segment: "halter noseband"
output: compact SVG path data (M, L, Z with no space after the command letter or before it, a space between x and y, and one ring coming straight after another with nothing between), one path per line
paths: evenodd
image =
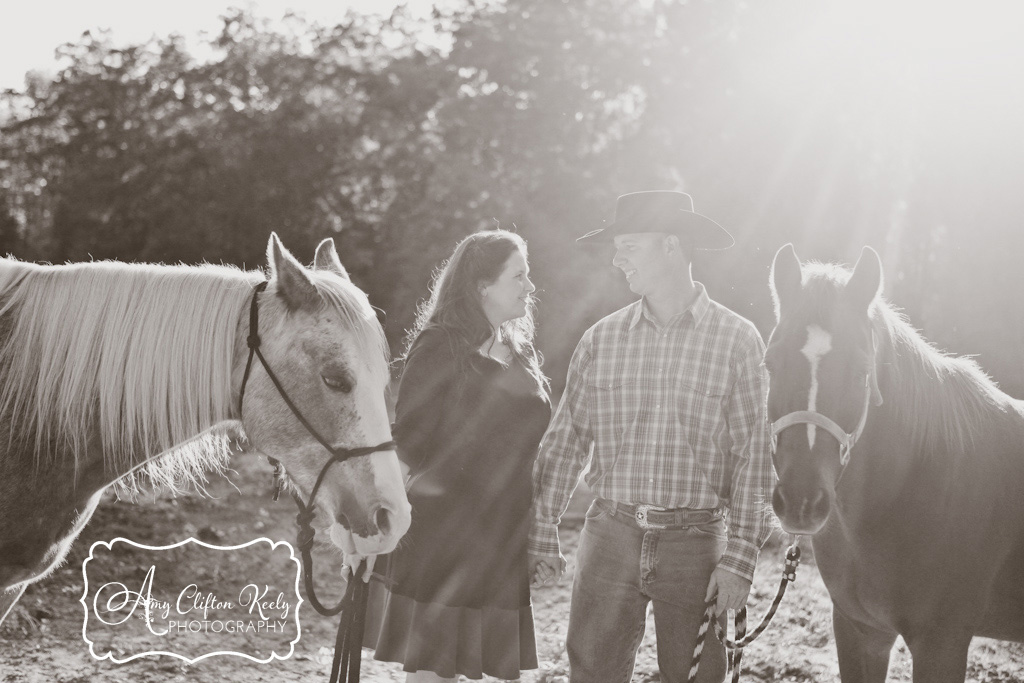
M773 459L777 450L779 434L786 428L800 424L807 424L820 427L829 433L839 442L840 472L836 480L838 483L849 463L851 451L862 434L866 424L873 392L873 374L875 370L873 365L872 369L865 379L865 396L860 419L857 426L853 432L848 433L836 422L830 418L816 411L794 411L783 416L771 424L771 442L770 446ZM872 332L873 357L877 347L877 340Z
M264 280L255 287L250 305L249 334L247 338L249 353L240 390L239 409L240 416L246 386L251 370L254 355L258 358L272 382L290 410L310 434L330 453L331 457L321 470L310 493L308 503L304 503L293 487L291 494L299 509L296 519L300 529L297 544L304 560L303 565L307 580L307 593L315 609L326 617L338 614L344 606L344 599L333 608L324 607L316 598L312 589L312 572L311 551L315 530L310 526L315 516L314 507L315 498L329 468L336 463L381 451L393 450L396 446L395 441L388 441L375 446L352 448L340 448L330 445L301 413L289 396L260 351L261 341L258 332L258 294L266 289L268 282ZM275 458L267 458L275 468L275 480L279 487L283 479L283 466Z

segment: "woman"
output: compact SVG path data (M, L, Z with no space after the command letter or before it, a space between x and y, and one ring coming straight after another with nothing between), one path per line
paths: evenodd
M476 680L486 675L504 679L518 679L520 670L537 668L526 545L530 522L531 474L537 448L551 414L546 384L533 343L532 292L525 241L514 233L499 230L475 233L462 240L435 279L429 300L420 308L407 353L397 401L394 434L400 458L409 468L409 498L414 512L410 530L390 557L383 591L373 590L383 601L378 623L367 625L376 659L402 663L409 682L454 680L459 674Z

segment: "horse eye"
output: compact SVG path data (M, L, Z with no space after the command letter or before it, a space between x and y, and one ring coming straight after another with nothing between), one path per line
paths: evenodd
M335 391L346 393L350 393L353 388L351 383L347 378L322 375L322 380L327 387Z

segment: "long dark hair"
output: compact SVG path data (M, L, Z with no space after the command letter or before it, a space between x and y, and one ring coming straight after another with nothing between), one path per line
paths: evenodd
M480 288L494 282L501 274L508 259L519 249L526 258L527 248L525 240L516 233L498 229L478 232L465 237L457 244L452 255L435 270L429 298L418 306L415 324L407 337L406 356L420 334L427 328L438 327L447 333L454 353L461 367L465 369L472 354L491 337L492 329L482 306ZM534 318L534 304L531 298L528 302L526 315L502 323L499 328L500 338L542 386L547 387L548 381L540 369L541 359L534 346L535 327Z

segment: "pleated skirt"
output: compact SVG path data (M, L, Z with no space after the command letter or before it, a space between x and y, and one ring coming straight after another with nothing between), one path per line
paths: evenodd
M451 606L433 602L421 602L411 597L393 592L375 577L370 586L364 646L375 649L374 660L401 663L405 672L427 670L447 679L459 675L472 679L481 679L484 675L507 680L519 679L521 671L538 668L532 605L510 608L485 605L481 607Z

